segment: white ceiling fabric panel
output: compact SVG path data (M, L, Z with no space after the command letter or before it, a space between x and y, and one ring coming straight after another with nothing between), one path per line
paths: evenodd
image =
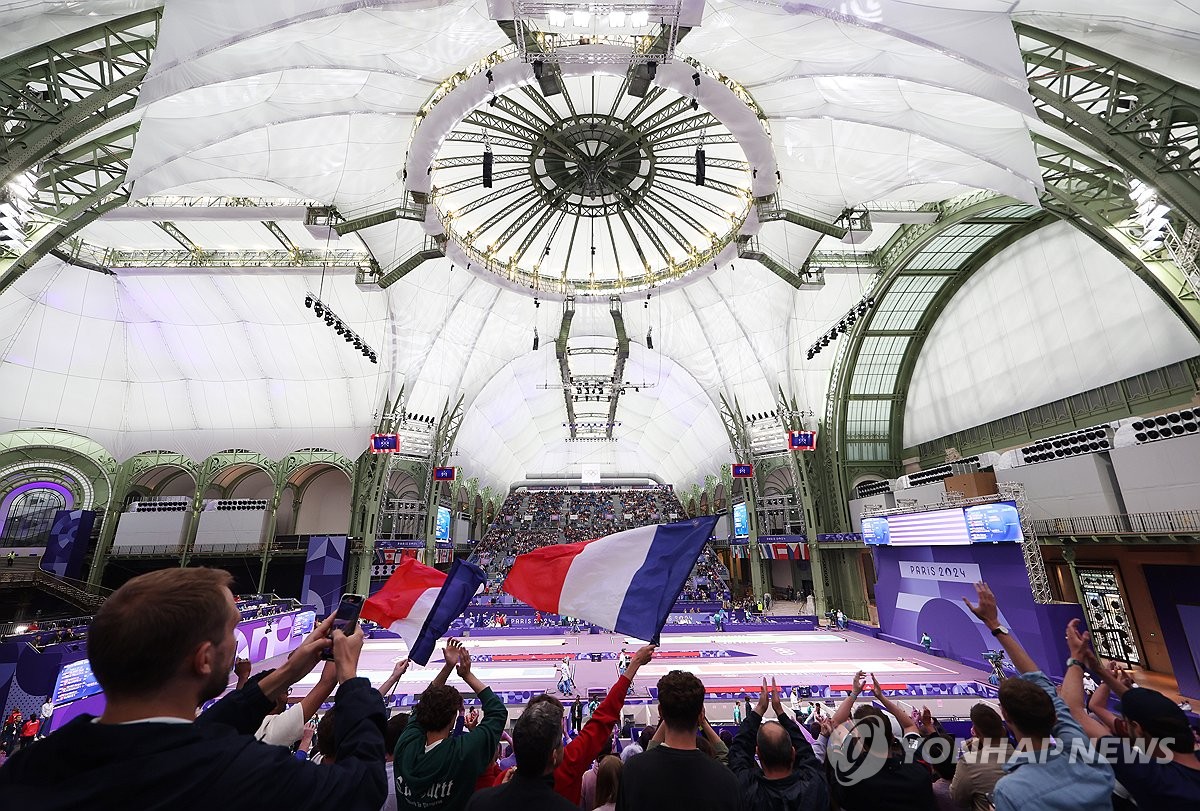
M1155 293L1109 253L1064 222L1050 226L1004 250L967 281L935 323L915 367L905 412L904 445L908 447L1197 355L1200 345Z
M5 398L0 407L0 430L46 425L89 435L122 459L145 449L172 448L197 459L230 447L245 447L278 458L299 447L324 447L356 457L371 432L382 389L382 367L371 364L303 306L304 292L320 287L320 278L301 275L211 275L172 273L116 277L85 271L48 258L26 274L0 300L0 319L7 327L0 335L0 386L23 395ZM327 277L323 297L359 334L376 343L383 337L388 301L360 296L349 275Z

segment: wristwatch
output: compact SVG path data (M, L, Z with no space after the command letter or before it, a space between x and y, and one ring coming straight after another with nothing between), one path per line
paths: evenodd
M1066 668L1070 668L1072 666L1079 666L1081 669L1086 671L1086 667L1083 662L1073 657L1069 657L1066 661Z
M990 631L994 637L998 637L1002 635L1009 635L1009 630L1002 626L998 626Z

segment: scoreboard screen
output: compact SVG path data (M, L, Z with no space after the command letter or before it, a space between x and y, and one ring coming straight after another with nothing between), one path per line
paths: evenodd
M753 464L734 464L732 467L732 478L753 478Z
M455 467L436 467L434 470L434 479L437 481L454 481L456 477Z
M790 450L805 451L811 451L816 449L816 432L810 431L790 431L788 435L788 446Z

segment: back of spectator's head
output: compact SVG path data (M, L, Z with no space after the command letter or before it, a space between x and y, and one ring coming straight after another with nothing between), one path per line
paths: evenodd
M999 701L1005 718L1016 735L1020 738L1045 739L1050 737L1057 718L1053 702L1050 697L1042 688L1030 681L1019 678L1008 678L1001 682L999 689Z
M549 694L543 693L532 697L528 703L526 709L530 708L537 703L547 703L557 708L561 713L566 711L562 702L556 697Z
M1003 720L997 711L989 705L984 703L977 703L970 709L970 717L973 727L975 736L981 740L995 743L1006 739L1006 735Z
M718 736L724 745L728 748L732 746L734 735L727 730L722 730Z
M1195 743L1185 712L1166 696L1154 690L1146 688L1131 688L1121 696L1121 713L1131 727L1134 737L1158 740L1167 748L1176 753L1185 754L1195 751ZM1141 728L1139 732L1134 725Z
M325 760L332 762L337 750L337 744L335 730L335 708L330 708L319 720L316 731L316 748Z
M106 599L90 625L87 653L95 677L108 696L135 697L160 690L178 676L204 677L201 701L214 697L225 689L236 651L233 630L239 618L230 590L232 576L224 570L205 568L168 568L147 573L129 580Z
M655 733L657 728L654 724L646 727L640 733L637 742L645 752Z
M529 704L515 723L512 734L514 751L519 775L530 777L540 776L554 769L560 761L563 747L562 738L563 711L548 702L537 702Z
M385 728L385 753L390 756L394 751L401 735L406 727L410 717L408 713L398 713L393 715L389 718Z
M608 755L600 760L596 778L595 801L597 807L611 803L615 803L620 784L620 780L623 763L619 757Z
M605 740L598 754L595 759L598 762L608 755L612 754L613 748L613 739L609 737L605 739Z
M791 768L795 757L795 751L791 742L790 736L785 728L779 722L769 721L760 725L756 740L758 756L764 771L775 771Z
M412 719L421 725L426 731L440 731L450 727L464 706L462 697L457 690L446 685L435 685L427 688L422 694L412 713Z
M660 678L657 684L660 716L669 729L675 732L694 732L697 727L704 700L704 687L701 681L691 673L680 670L673 670Z
M880 709L872 705L860 705L854 710L853 717L855 721L865 721L869 724L877 725L884 734L890 746L898 742L892 727L890 717Z

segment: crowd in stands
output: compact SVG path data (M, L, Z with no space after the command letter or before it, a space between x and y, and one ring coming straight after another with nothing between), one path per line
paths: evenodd
M472 668L471 654L456 640L447 641L442 666L409 715L387 717L384 700L408 667L405 660L377 690L357 670L364 634L332 632L332 617L322 621L279 668L251 676L248 663L234 663L234 629L240 618L228 588L232 577L218 569L169 568L132 579L107 600L92 624L90 659L108 701L101 717L80 716L39 741L35 733L0 769L0 797L17 808L191 808L219 804L226 809L297 809L466 811L549 810L848 811L974 809L1007 811L1200 808L1200 759L1184 712L1162 693L1130 685L1119 670L1102 664L1075 620L1064 631L1071 654L1064 682L1057 689L1000 621L995 597L983 583L971 611L992 631L1021 675L1000 684L998 712L984 702L971 709L972 735L960 744L929 713L906 713L870 675L872 703L859 703L869 678L862 672L833 714L803 711L766 677L756 698L738 705L736 733L717 733L705 715L705 686L693 673L674 669L657 680L657 724L623 747L614 737L626 697L639 670L654 658L654 646L638 649L600 703L564 702L546 693L529 698L510 730L505 705ZM290 687L321 664L321 673L311 693L291 708L285 702ZM468 711L451 675L461 680L481 705ZM1085 706L1084 671L1104 683ZM197 715L197 708L224 692L232 668L238 687ZM331 694L334 704L314 726L310 718ZM1108 707L1109 693L1118 697L1116 715Z

